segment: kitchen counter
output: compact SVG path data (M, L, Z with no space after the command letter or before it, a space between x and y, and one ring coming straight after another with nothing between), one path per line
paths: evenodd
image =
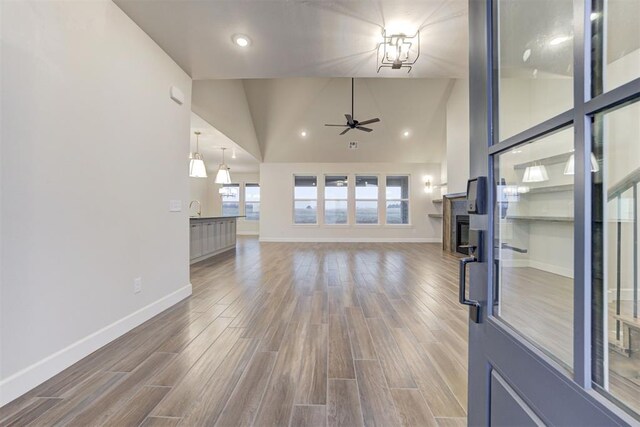
M190 217L190 264L198 262L227 251L235 250L236 244L236 221L240 216L215 216L211 217Z
M190 220L200 220L225 219L242 218L246 216L217 216L203 217L194 216L190 217Z

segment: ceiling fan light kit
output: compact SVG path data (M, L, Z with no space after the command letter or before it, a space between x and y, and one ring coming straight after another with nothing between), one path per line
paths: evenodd
M377 51L377 72L379 73L382 68L390 68L396 70L406 68L408 74L416 62L420 54L420 33L418 30L413 36L409 36L403 33L389 35L385 29L382 33L383 40L379 45Z
M340 134L341 135L345 134L352 129L360 130L366 132L372 132L373 129L363 126L364 125L380 122L380 118L375 118L363 121L355 120L354 107L354 78L351 79L351 87L352 91L351 102L352 105L351 114L344 114L347 121L346 124L325 124L325 126L340 127L346 127Z

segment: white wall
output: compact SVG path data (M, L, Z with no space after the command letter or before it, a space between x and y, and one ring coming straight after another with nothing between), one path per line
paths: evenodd
M189 275L188 211L169 213L169 199L186 201L189 197L188 166L191 79L111 1L71 2L2 2L2 104L1 181L2 215L1 362L0 405L11 400L144 320L190 294ZM187 96L184 106L169 99L170 85L176 85ZM142 277L142 293L133 295L133 278Z
M446 106L446 145L447 149L446 164L446 171L447 193L453 193L466 192L466 185L469 178L469 157L470 151L469 146L470 142L469 129L469 83L468 79L456 79Z
M440 165L436 163L368 163L262 163L260 172L261 192L262 201L260 227L260 241L441 241L442 224L440 219L427 217L427 213L439 213L438 207L431 201L435 194L425 194L423 177L427 175L437 178L440 174ZM410 225L381 226L377 225L293 225L293 175L298 174L316 174L321 181L324 174L357 174L380 174L380 184L384 182L383 178L385 174L410 174ZM320 201L317 209L321 209Z
M214 183L214 176L210 175L208 178L189 178L190 197L186 204L188 206L190 201L197 200L201 202L201 214L203 217L220 215L221 209L220 197L218 192L219 186ZM197 204L193 204L188 213L192 216L197 215Z

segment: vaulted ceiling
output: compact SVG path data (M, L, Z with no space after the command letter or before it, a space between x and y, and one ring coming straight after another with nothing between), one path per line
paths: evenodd
M342 0L338 1L316 0L217 0L213 1L139 0L115 0L116 4L129 16L194 79L239 78L322 77L425 77L448 78L465 76L467 71L467 0ZM383 27L392 33L403 32L409 35L420 29L421 55L412 73L386 69L377 75L376 52ZM233 34L243 33L251 38L251 46L239 49L232 41Z
M193 78L192 110L259 161L279 162L440 162L444 160L446 141L446 103L455 78L464 78L467 73L467 0L218 0L208 1L186 0L113 0L132 19ZM387 69L377 72L377 47L384 28L393 33L420 31L420 56L412 71ZM323 123L342 123L351 111L350 77L356 77L355 118L361 121L378 116L382 121L372 125L373 132L352 131L340 137L341 128L325 127ZM250 46L242 49L231 40L234 34L246 34L251 40ZM358 142L358 150L349 150L348 143Z
M452 85L451 79L355 79L355 119L362 121L376 117L382 121L367 126L375 130L369 133L353 129L343 136L338 134L345 128L324 126L325 123L342 124L346 122L345 113L351 114L351 80L343 78L307 78L303 79L272 79L244 80L244 86L252 118L264 161L273 162L441 162L445 153L446 129L445 120L446 104ZM358 150L349 149L348 144L352 141L358 142Z

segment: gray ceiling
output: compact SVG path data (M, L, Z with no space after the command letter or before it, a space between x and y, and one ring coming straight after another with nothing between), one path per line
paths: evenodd
M315 0L215 0L211 1L141 0L115 0L116 4L148 34L194 79L239 78L322 77L461 77L467 74L467 0L347 0L337 1ZM376 47L384 27L409 32L421 29L421 56L413 71L384 70L380 75L376 73ZM252 46L242 49L232 43L232 36L238 33L247 34L252 40Z

